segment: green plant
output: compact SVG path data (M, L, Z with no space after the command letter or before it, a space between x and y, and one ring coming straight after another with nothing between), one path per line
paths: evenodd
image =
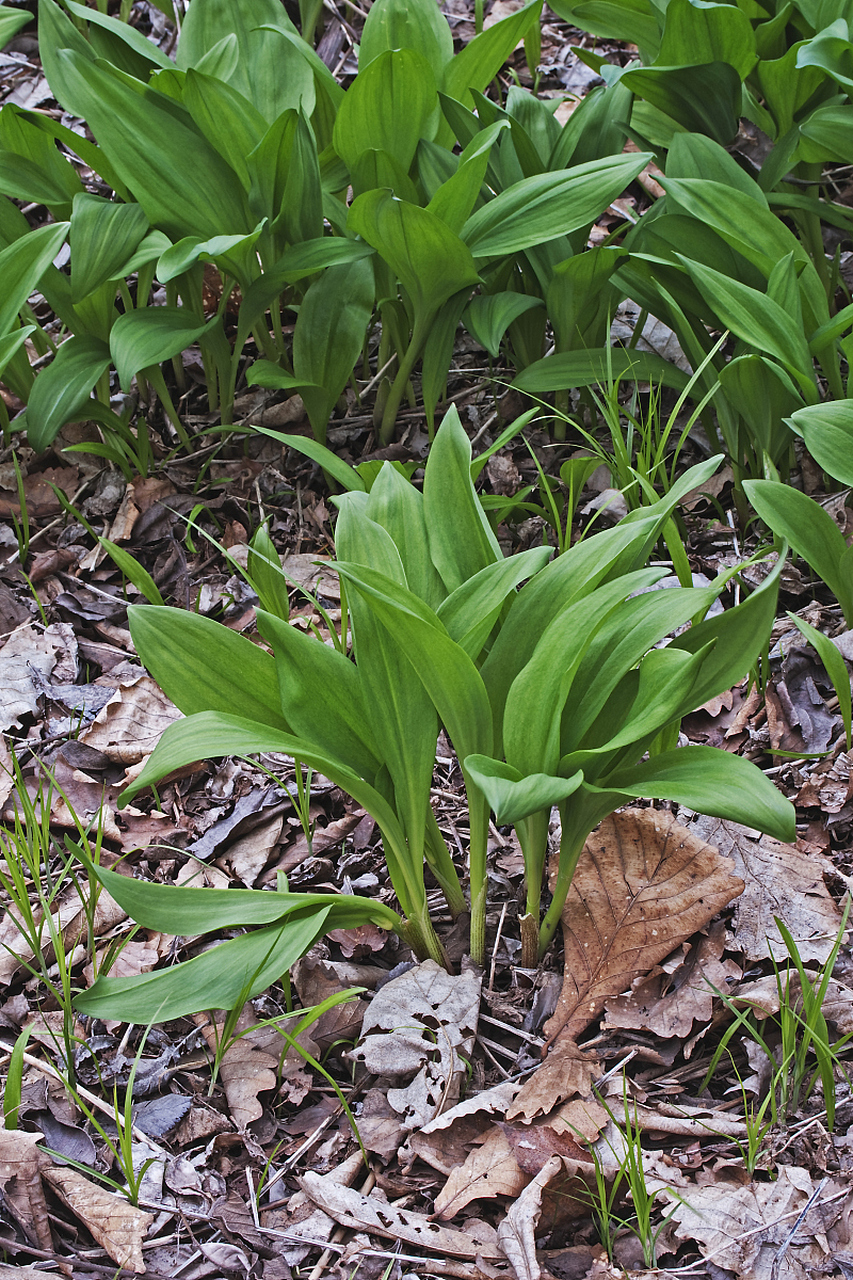
M465 907L456 872L428 802L439 722L444 726L462 765L468 802L471 947L475 959L484 955L488 810L517 827L525 859L528 901L522 927L525 960L531 964L552 939L585 837L605 815L634 796L666 798L742 820L789 839L793 830L793 809L755 767L730 754L702 747L671 751L680 717L742 675L773 622L780 565L744 604L694 626L663 649L655 647L669 632L704 614L726 584L725 576L709 589L683 588L632 596L664 575L643 567L682 495L711 475L719 460L692 469L660 500L566 552L550 565L547 547L504 560L472 487L470 446L454 410L439 429L425 471L423 495L388 464L380 470L368 494L355 490L338 498L337 567L346 589L355 661L261 610L260 631L276 650L274 659L219 625L172 610L131 608L130 623L138 651L153 675L189 718L170 727L124 800L172 769L201 756L279 750L320 769L363 804L380 826L391 879L406 918L405 935L418 954L444 959L429 916L423 878L425 858L456 915ZM539 908L550 808L560 806L563 830L558 877L539 935ZM278 707L269 695L278 675Z
M760 1029L755 1006L748 1002L740 1009L738 999L715 990L735 1018L715 1050L703 1087L707 1085L722 1055L736 1032L743 1031L755 1042L766 1056L772 1072L769 1094L772 1123L787 1122L810 1095L818 1079L821 1083L828 1130L834 1131L836 1104L836 1072L841 1066L838 1054L852 1036L846 1035L834 1041L830 1035L823 1009L832 972L845 936L852 901L848 897L836 938L829 955L814 977L807 972L798 948L787 926L777 916L775 920L789 956L783 971L771 953L779 1007L774 1022L764 1019ZM778 1045L768 1030L768 1025L777 1031Z
M90 949L94 951L94 915L99 889L96 880L90 876L84 885L75 869L75 851L57 849L49 828L53 793L59 789L48 772L40 776L34 797L28 791L17 757L13 757L15 807L9 826L0 830L0 848L4 869L0 869L0 888L5 899L7 916L20 934L20 947L11 953L38 979L42 990L54 1001L62 1013L61 1044L56 1044L70 1082L74 1083L74 1031L72 953L84 932ZM66 798L81 843L72 849L86 848L89 863L94 867L100 856L102 825L97 826L94 842ZM67 931L70 921L82 918L73 935Z

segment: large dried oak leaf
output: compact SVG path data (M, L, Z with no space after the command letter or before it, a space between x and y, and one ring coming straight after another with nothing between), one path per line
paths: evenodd
M732 861L721 856L715 847L696 837L669 814L649 809L631 809L609 816L587 840L562 916L565 947L564 983L555 1013L544 1028L551 1041L559 1034L575 1038L602 1010L607 1000L628 990L636 977L644 974L743 892L744 882L731 873Z

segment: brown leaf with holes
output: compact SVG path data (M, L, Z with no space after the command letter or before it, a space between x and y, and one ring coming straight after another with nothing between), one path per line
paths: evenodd
M65 1204L87 1228L95 1239L119 1267L138 1273L145 1272L146 1266L142 1250L142 1242L153 1219L152 1215L134 1206L122 1195L111 1192L91 1182L75 1169L52 1165L44 1170L44 1178Z
M447 1181L435 1200L434 1209L437 1216L446 1220L452 1218L473 1200L490 1199L500 1196L515 1198L528 1185L529 1177L520 1167L508 1138L501 1128L495 1127L489 1133L483 1143L473 1148L463 1163L452 1170Z
M50 1158L39 1151L36 1144L44 1140L42 1133L0 1129L0 1188L4 1204L30 1243L52 1254L54 1249L45 1197L41 1179L42 1170L51 1164Z
M258 1095L276 1088L278 1059L254 1042L250 1028L256 1020L251 1005L246 1004L235 1027L235 1033L246 1032L228 1046L221 1058L220 1075L231 1115L239 1130L243 1131L249 1123L260 1118L264 1111ZM193 1020L200 1029L211 1051L215 1053L222 1034L226 1013L216 1014L215 1025L205 1013L193 1014Z
M514 1202L498 1229L498 1241L515 1272L517 1280L540 1280L542 1272L536 1256L536 1231L541 1216L544 1193L551 1182L564 1176L564 1165L560 1156L552 1155L537 1176Z
M544 1028L551 1041L558 1035L576 1037L602 1010L607 1000L629 989L636 977L647 973L741 893L745 883L731 873L732 862L668 814L650 809L631 809L609 816L587 840L562 914L565 958L564 982L555 1013Z

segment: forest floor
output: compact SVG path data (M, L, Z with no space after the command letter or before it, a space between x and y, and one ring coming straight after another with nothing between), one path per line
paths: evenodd
M166 424L149 423L158 459L150 477L127 480L96 456L63 449L96 437L90 423L68 427L45 456L14 442L0 454L0 783L6 872L30 848L30 902L42 902L41 947L28 948L10 900L0 926L0 1065L8 1127L0 1131L0 1247L18 1275L200 1277L510 1277L559 1280L662 1273L698 1279L853 1276L853 1103L842 1042L853 1033L853 962L845 935L822 998L835 1060L822 1081L781 919L814 981L835 954L850 877L853 785L837 697L822 667L786 616L789 608L835 639L845 632L839 609L803 566L787 568L762 688L745 681L685 720L682 740L723 747L757 762L798 808L796 845L662 803L619 812L591 838L564 914L564 932L537 971L519 967L523 859L511 829L491 828L486 971L466 965L449 918L435 917L459 973L415 965L400 940L373 928L332 932L281 983L247 1007L213 1077L222 1016L203 1015L151 1029L81 1022L62 998L91 981L93 957L124 940L115 972L127 976L193 953L201 942L135 929L104 893L89 924L62 838L99 840L102 860L145 879L265 888L284 872L293 891L354 891L393 900L374 821L323 777L312 778L309 834L296 815L294 766L277 758L196 767L119 810L118 799L177 713L138 662L127 625L127 603L142 600L94 538L102 534L134 554L167 600L255 638L255 596L240 575L251 535L265 520L294 589L292 619L323 625L315 603L340 620L330 502L322 472L298 453L248 429L254 423L309 435L299 399L246 391L232 436L214 434L189 356L182 413L199 446L193 455L175 455ZM526 406L474 345L457 350L448 393L481 450ZM744 556L727 472L682 511L692 569L709 579ZM490 459L484 488L508 499L530 484L530 507L517 506L499 532L509 552L552 539L531 450L518 439ZM376 450L370 402L349 393L329 431L329 445L350 461L380 458L422 462L429 445L422 413L406 410L394 445ZM594 77L571 49L582 36L549 14L543 27L541 92L581 94ZM24 32L2 53L3 101L60 112L40 71L36 38ZM440 827L464 870L467 813L458 762L440 744L433 798ZM344 81L354 69L351 27L328 12L319 53ZM363 989L287 1043L285 1014L351 988ZM596 471L578 509L578 522L619 516L608 474ZM580 446L533 428L526 439L549 476ZM598 230L604 234L655 196L637 185L609 209ZM845 495L822 495L822 475L807 467L801 480L851 533ZM435 1050L402 1068L411 1023L433 1029ZM133 21L165 42L170 37L158 9L137 2ZM460 42L475 31L467 0L444 5ZM700 437L687 439L679 467L704 455ZM71 1065L62 1052L69 1025L78 1042ZM798 1050L794 1071L783 1057L789 1032ZM531 83L521 50L512 67L522 83ZM645 336L661 349L672 336L660 329Z

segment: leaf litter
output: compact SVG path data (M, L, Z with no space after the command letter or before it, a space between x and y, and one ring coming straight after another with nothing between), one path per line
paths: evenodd
M749 1131L741 1101L754 1109L762 1101L751 1048L702 1088L714 1038L730 1020L717 991L773 1019L781 999L771 960L784 967L787 955L775 916L787 923L807 966L825 961L840 926L853 814L850 772L830 688L809 650L791 646L788 622L778 624L765 700L746 686L728 692L684 723L688 736L773 761L777 780L801 808L803 838L789 847L734 824L658 808L617 813L591 837L563 916L564 942L537 975L521 970L511 928L521 868L509 833L492 833L491 969L449 975L427 964L396 971L406 949L374 931L335 931L296 967L291 990L275 989L246 1006L210 1090L223 1019L202 1015L139 1037L120 1027L86 1028L74 1064L80 1098L97 1098L106 1131L139 1052L133 1092L134 1160L152 1159L137 1208L98 1179L122 1174L73 1096L41 1093L41 1107L21 1108L23 1128L0 1130L4 1250L81 1276L106 1274L307 1276L434 1274L523 1278L620 1275L601 1247L592 1212L599 1169L606 1195L617 1184L626 1107L640 1135L647 1185L657 1198L658 1254L670 1270L699 1278L814 1276L853 1273L848 1225L853 1164L853 1106L845 1077L839 1079L836 1133L826 1134L819 1083L751 1178L742 1159ZM315 468L267 441L254 440L250 457L221 455L201 490L211 542L186 540L186 518L199 499L194 466L167 461L160 476L130 483L78 453L75 467L21 455L24 490L37 541L27 568L39 604L18 569L13 527L3 526L0 586L3 802L7 822L15 805L10 742L35 796L46 764L62 789L51 796L51 829L75 838L74 814L103 831L105 863L127 854L127 871L160 881L260 886L285 873L292 888L387 892L373 825L331 785L315 779L309 839L286 794L252 766L223 765L166 780L154 802L118 812L115 801L175 712L134 660L124 605L140 597L73 520L64 520L51 484L58 484L105 534L135 554L169 598L252 634L254 605L216 544L239 561L261 503L290 577L315 593L339 622L339 580L325 569L332 535L324 490ZM8 910L0 926L4 1073L17 1035L29 1027L21 1099L45 1087L45 1071L64 1073L60 1010L49 1005ZM51 911L84 983L123 941L113 974L132 975L196 952L208 942L137 931L104 894L90 923L76 891L62 895ZM368 992L327 1012L302 1040L343 1091L372 1160L368 1173L335 1090L264 1020L282 1020L295 994L303 1007L352 986ZM442 830L464 841L460 774L448 751L436 772L434 802ZM844 949L823 1006L834 1036L853 1030L853 972ZM543 31L543 62L566 82L589 71L569 50L568 30L549 16ZM535 477L523 448L494 456L486 472L494 492L511 495ZM727 530L692 530L697 562L711 577L725 564ZM23 106L50 101L38 69L9 80ZM834 623L791 572L786 580L804 614L826 632ZM615 1254L637 1278L648 1272L622 1232ZM483 430L492 405L484 391L467 405L473 430ZM422 458L426 437L413 419L400 458ZM262 412L301 428L296 398ZM85 1169L56 1163L40 1149L41 1134ZM17 488L0 491L0 513L21 517ZM325 625L304 597L293 604L302 625ZM467 5L451 3L460 35L474 34ZM511 533L517 546L542 537L534 519ZM613 1221L632 1218L630 1198L615 1194ZM828 753L818 761L783 761L787 750ZM154 7L140 5L160 35L168 35ZM86 438L82 428L67 428L60 445ZM261 421L253 392L246 420ZM670 336L648 333L656 350ZM333 14L330 34L346 30Z

